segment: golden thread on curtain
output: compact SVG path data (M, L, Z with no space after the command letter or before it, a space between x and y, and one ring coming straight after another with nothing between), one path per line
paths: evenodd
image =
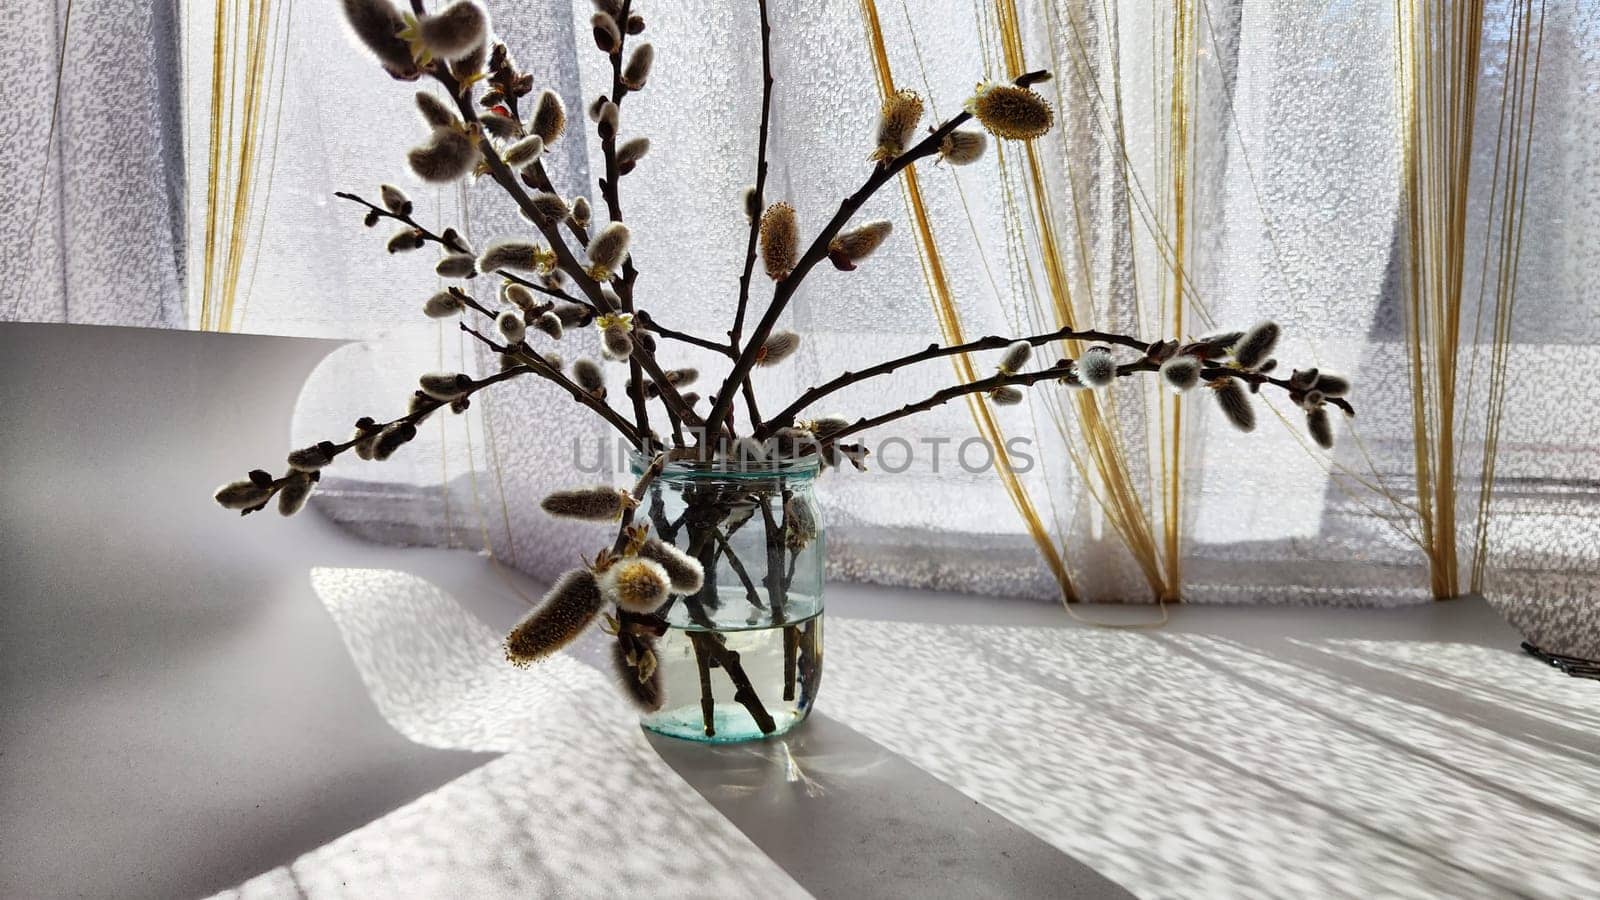
M1404 304L1418 513L1434 598L1448 599L1461 593L1457 512L1462 414L1469 413L1479 334L1473 329L1473 364L1466 367L1466 403L1457 401L1468 258L1467 232L1484 20L1484 5L1400 0L1396 3L1397 57L1401 120L1404 124L1406 298ZM1469 588L1482 588L1496 450L1505 397L1505 372L1521 238L1543 22L1541 2L1538 41L1530 39L1533 0L1517 0L1511 7L1499 125L1485 237L1498 225L1498 243L1485 239L1475 320L1482 321L1491 252L1495 262L1492 345L1479 492L1472 529L1474 544Z
M1012 467L1001 430L990 409L975 395L968 395L966 400L981 434L994 450L997 470L1008 494L1061 590L1063 602L1074 602L1078 597L1063 559L1050 538L1026 489ZM965 339L917 180L915 167L909 167L901 173L904 193L916 229L918 249L926 281L943 336L951 343L962 343ZM861 0L861 7L881 95L886 98L894 93L895 87L875 0ZM959 354L951 358L959 378L965 383L978 377L969 355Z
M1484 586L1498 439L1505 406L1507 364L1524 222L1533 128L1536 114L1539 67L1543 48L1545 3L1540 0L1536 38L1530 36L1532 0L1526 0L1512 11L1511 36L1507 44L1506 80L1501 96L1501 132L1503 136L1507 118L1507 95L1512 95L1509 114L1512 134L1508 145L1497 137L1495 180L1500 178L1499 160L1503 149L1508 157L1501 206L1495 310L1492 338L1489 391L1469 590L1480 593ZM1480 311L1481 318L1483 284L1480 280ZM1477 341L1475 333L1474 358L1476 362ZM1517 72L1514 88L1511 73ZM1488 241L1485 250L1487 269ZM1476 372L1475 363L1468 371Z
M270 132L271 149L264 159L258 152L254 161L254 179L260 181L264 174L265 182L261 195L261 224L255 230L255 239L247 257L250 262L250 274L231 327L236 330L244 330L261 257L260 251L267 231L266 218L270 210L280 140L285 84L288 72L287 58L289 50L294 0L287 0L279 5L274 28L274 44L269 57L275 60L273 71L275 75L269 90L273 97L273 111Z
M1153 525L1132 482L1127 455L1112 420L1093 391L1075 391L1072 396L1086 450L1104 490L1102 506L1109 523L1128 548L1158 600L1177 599L1180 592L1175 567L1163 568L1163 559L1154 534ZM1077 327L1079 323L1059 243L1042 160L1034 142L1024 144L1030 210L1057 326ZM1020 17L1013 0L995 0L996 19L1006 70L1013 75L1026 70ZM1064 342L1064 351L1074 358L1082 353L1078 342Z
M1192 129L1191 100L1197 78L1195 34L1192 9L1186 1L1173 4L1168 157L1171 169L1171 214L1174 256L1172 269L1174 276L1171 306L1171 334L1185 336L1184 310L1186 305L1183 290L1188 271L1186 265L1189 248L1189 193L1188 174L1192 167L1194 148ZM1182 448L1182 409L1179 396L1162 397L1160 433L1165 451L1162 457L1163 541L1169 590L1176 593L1181 582L1180 559L1180 537L1183 459Z
M234 312L241 273L251 236L253 184L260 171L260 148L275 70L283 71L276 54L268 53L268 38L274 29L273 0L216 0L212 9L210 94L208 102L206 200L202 246L199 329L228 332L235 326ZM281 78L275 83L281 97Z

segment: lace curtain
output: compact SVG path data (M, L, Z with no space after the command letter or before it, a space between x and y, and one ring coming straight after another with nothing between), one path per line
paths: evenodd
M845 369L944 340L954 320L966 337L1082 324L1152 336L1243 326L1271 316L1286 328L1279 356L1351 375L1357 384L1354 428L1331 455L1308 447L1295 411L1262 409L1253 434L1233 432L1204 398L1184 398L1178 411L1153 385L1119 384L1088 421L1078 399L1049 387L992 414L999 437L1018 442L1009 489L979 448L972 411L958 402L869 437L875 472L829 474L822 485L834 575L932 588L1129 602L1181 594L1187 600L1392 605L1430 597L1422 543L1409 357L1404 22L1392 0L1331 4L1198 0L1169 7L1125 3L906 0L771 5L776 84L768 197L794 202L805 230L815 229L865 176L881 80L920 91L937 117L957 112L978 80L1047 66L1059 125L1029 156L1019 144L995 148L975 167L922 167L918 196L881 191L861 216L890 218L896 234L856 273L818 270L787 313L806 341L797 360L757 375L766 406ZM269 4L262 44L257 171L237 228L247 236L221 321L226 253L203 251L213 89L210 8L187 7L180 41L161 16L112 30L98 9L72 27L42 220L23 211L46 141L60 15L26 21L27 51L6 80L8 229L35 228L59 263L12 256L7 284L56 265L69 273L6 315L26 319L227 327L353 341L335 352L306 386L293 440L343 434L359 414L399 410L415 372L493 366L453 327L420 316L420 302L435 289L432 250L389 256L334 189L371 195L393 180L411 192L422 221L456 226L476 243L517 230L520 222L489 183L433 190L404 173L403 150L421 137L407 86L385 79L344 37L335 4ZM1541 15L1536 113L1510 341L1492 341L1493 304L1471 304L1460 341L1458 505L1464 568L1472 556L1490 371L1498 347L1506 361L1488 544L1493 579L1511 597L1546 591L1554 568L1594 572L1593 385L1568 373L1584 367L1599 335L1583 288L1597 273L1598 8L1593 3L1551 4ZM641 3L658 59L648 88L624 105L623 133L651 139L652 153L624 183L642 303L664 321L716 338L732 313L746 225L739 190L752 180L760 79L755 4ZM542 576L563 568L593 541L554 525L535 508L548 487L594 476L576 471L606 435L544 384L509 384L463 416L436 419L423 438L383 465L352 460L329 473L319 507L380 540L480 547ZM495 21L522 66L565 97L575 117L610 76L587 38L588 3L511 0L494 4ZM1522 3L1489 3L1473 132L1470 298L1493 236L1502 84L1521 80L1508 52L1530 28ZM120 184L129 209L164 210L139 225L144 240L188 254L139 252L114 290L81 242L104 224L84 201ZM160 113L181 92L182 128L161 115L124 117L136 151L95 169L94 65L125 67L139 107ZM954 378L945 360L907 370L834 396L821 412L868 414L926 395ZM575 126L556 148L553 175L566 193L591 190L594 141ZM569 360L595 351L592 335L570 335L559 351ZM720 372L717 358L674 351L672 362ZM1565 575L1561 591L1593 597L1596 585ZM187 193L172 189L172 159L186 160ZM910 204L921 203L932 226L918 235Z

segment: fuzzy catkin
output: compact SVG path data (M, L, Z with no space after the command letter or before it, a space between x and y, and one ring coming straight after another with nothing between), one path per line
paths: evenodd
M824 416L810 421L807 426L808 430L819 437L823 437L848 428L851 420L842 416Z
M372 460L376 444L382 433L380 429L358 432L356 443L352 446L354 451L361 460Z
M605 603L595 575L587 569L569 570L560 577L538 606L510 631L503 645L507 659L518 666L526 666L551 654L575 640L597 617Z
M467 278L476 274L476 258L469 254L452 253L441 258L435 267L436 274L442 277L453 278Z
M530 310L536 306L537 299L532 290L523 285L512 282L507 282L504 287L504 296L505 300L525 311Z
M1217 403L1225 418L1239 431L1250 432L1254 430L1256 423L1255 412L1248 393L1237 379L1230 377L1223 377L1212 385Z
M435 128L428 142L407 152L407 159L413 171L420 178L431 183L449 183L466 175L478 161L479 153L475 143L466 133L453 126L444 126Z
M785 524L785 545L791 552L798 553L811 543L818 533L818 529L813 510L807 502L797 499L792 499L784 505Z
M774 332L762 343L755 360L757 366L768 367L776 365L787 359L797 351L801 341L800 337L796 332L786 330Z
M531 204L538 214L554 222L558 223L566 219L570 211L565 199L555 193L547 192L537 192L531 196Z
M871 158L886 162L891 161L905 152L915 133L916 127L923 115L924 105L919 95L912 90L900 90L884 100L881 108L876 131L876 147Z
M538 161L544 152L544 140L536 134L521 139L510 145L503 151L502 158L509 166L519 169Z
M1182 393L1192 388L1199 382L1201 366L1199 360L1192 356L1181 355L1168 358L1159 368L1159 376L1174 393Z
M496 317L496 326L499 333L509 344L514 345L521 343L526 335L526 324L519 313L513 310L505 310Z
M774 280L781 280L793 270L797 260L799 238L797 217L794 207L784 202L778 202L767 208L761 219L759 240L761 257L767 274Z
M379 461L386 460L404 444L415 438L417 431L414 425L410 423L400 423L385 428L374 443L373 448L372 458Z
M631 612L646 613L652 612L665 603L670 594L670 579L664 568L654 560L638 557L629 557L614 563L601 577L601 588L603 595L621 609Z
M621 47L621 33L615 18L609 13L601 11L594 14L591 19L592 31L597 48L608 55L617 53Z
M534 327L551 338L558 340L562 338L564 331L560 318L552 311L545 311L534 320Z
M1008 84L983 85L974 97L968 101L967 109L988 132L1002 139L1017 140L1028 140L1044 135L1053 126L1053 109L1045 99L1030 89Z
M1263 321L1252 328L1243 335L1233 349L1234 360L1241 367L1248 370L1257 369L1268 360L1280 336L1279 325L1270 321Z
M626 503L627 493L610 486L598 486L593 488L571 489L552 492L541 501L541 508L550 515L587 521L614 521L620 517Z
M399 188L389 184L381 184L380 189L380 196L383 206L390 212L399 215L410 215L412 208L412 203L404 192Z
M1101 346L1089 347L1077 362L1078 379L1086 386L1093 388L1103 387L1112 383L1116 376L1116 366L1109 348Z
M405 229L393 235L386 244L386 251L391 254L419 249L425 242L420 232L415 229Z
M981 158L986 148L987 138L983 132L970 129L956 129L946 135L941 142L940 159L953 165L968 165Z
M1342 397L1348 394L1351 388L1351 382L1342 376L1324 373L1319 375L1315 382L1315 388L1326 397Z
M575 197L571 205L570 216L573 223L581 227L587 227L591 220L591 205L586 197Z
M619 127L620 111L615 103L608 100L599 105L596 117L597 129L597 134L604 140L612 138L616 135Z
M445 59L455 59L473 52L484 43L489 19L481 6L469 0L461 0L434 15L422 16L417 20L416 33L417 40L430 52Z
M1007 406L1020 404L1024 398L1022 390L1012 385L1002 385L994 388L989 393L990 400L998 405Z
M590 394L603 398L606 389L603 368L595 361L586 357L579 359L574 363L572 371L574 381L581 389Z
M840 260L853 264L872 254L884 241L892 230L892 223L888 220L873 220L854 228L843 231L830 242L829 251L836 263Z
M290 479L280 488L277 498L277 505L279 513L284 516L291 516L300 511L305 505L314 490L314 482L308 477L296 477Z
M405 24L400 12L389 0L342 0L344 17L352 33L392 74L398 75L415 72L416 67L407 42L398 36Z
M306 447L297 449L288 454L287 463L289 467L301 472L310 472L319 470L332 463L332 455L328 452L329 448L320 443Z
M628 327L620 323L607 325L602 331L602 350L606 358L615 361L622 361L631 357L634 350L634 342L633 337Z
M650 140L646 137L636 137L625 142L618 146L616 153L617 165L622 169L630 169L648 154L650 147Z
M478 115L479 122L485 132L500 140L512 140L521 136L522 126L517 120L509 116L493 112L483 112Z
M1020 340L1008 345L998 367L999 373L1007 375L1014 374L1021 371L1031 358L1033 350L1032 346L1028 341Z
M1334 441L1331 423L1326 407L1318 406L1307 411L1306 417L1307 429L1313 440L1323 449L1332 449Z
M648 80L654 57L654 50L651 43L644 42L637 45L630 55L620 74L621 83L630 90L636 91L642 89Z
M434 94L428 91L418 91L415 96L416 105L423 120L431 128L437 128L457 125L460 121L455 112Z
M672 592L681 595L690 595L699 591L704 584L704 568L697 559L658 538L652 537L639 550L640 556L658 563L668 575Z
M451 61L450 66L451 75L460 83L471 83L473 77L483 72L488 53L488 49L485 43L480 42L477 46Z
M478 269L481 273L489 274L502 269L508 270L533 271L537 268L537 262L540 247L530 242L507 240L492 243L479 255L477 262Z
M587 307L574 303L561 302L556 304L552 310L560 319L564 327L569 328L586 324L591 314Z
M547 89L540 94L528 130L534 135L540 138L544 147L548 148L563 134L566 126L566 114L563 102L555 92Z
M428 298L423 307L423 312L427 317L436 319L445 318L459 313L464 309L464 305L458 297L449 291L441 291Z
M591 264L612 272L620 265L627 253L630 240L630 232L622 222L610 222L598 231L591 240L587 248L587 254Z
M250 480L240 480L221 486L214 492L213 499L224 508L238 510L254 507L266 501L270 495L272 489L261 486Z
M420 390L429 397L436 400L449 401L463 395L471 386L471 378L463 373L445 372L429 372L419 377Z

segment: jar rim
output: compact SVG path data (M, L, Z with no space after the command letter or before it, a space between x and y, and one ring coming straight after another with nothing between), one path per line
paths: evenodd
M806 456L777 459L752 460L723 458L708 460L692 459L669 459L662 468L662 476L671 478L746 479L770 479L778 477L789 479L811 479L820 473L821 461L815 454ZM636 476L643 473L653 458L631 449L628 455L630 471Z

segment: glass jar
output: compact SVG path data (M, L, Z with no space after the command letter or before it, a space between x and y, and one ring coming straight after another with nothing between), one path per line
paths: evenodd
M669 736L708 742L736 742L783 734L805 719L815 699L822 673L822 627L825 542L813 488L819 466L815 457L776 462L674 461L667 463L641 502L633 521L650 525L651 533L699 560L706 574L701 589L693 595L674 595L659 613L666 627L654 643L660 705L641 717L644 728ZM633 461L636 475L646 463Z

